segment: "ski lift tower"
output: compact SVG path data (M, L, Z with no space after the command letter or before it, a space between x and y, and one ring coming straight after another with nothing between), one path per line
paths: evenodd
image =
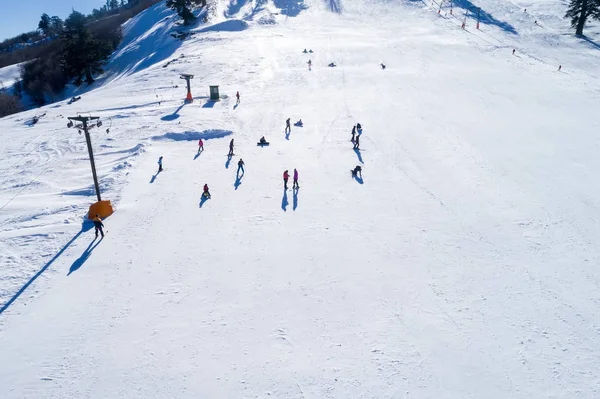
M187 95L185 101L185 102L189 103L193 102L193 99L191 91L191 85L190 80L194 78L194 75L190 74L181 74L180 78L183 79L185 79L187 84Z

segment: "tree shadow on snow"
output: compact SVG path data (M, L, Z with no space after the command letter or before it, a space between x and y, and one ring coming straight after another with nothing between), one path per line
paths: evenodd
M232 159L232 156L228 155L227 158L227 160L225 164L226 169L228 169Z
M249 0L232 0L228 7L225 15L228 17L232 17L239 13L242 8L248 4L249 4ZM265 9L265 5L267 4L267 0L256 0L253 6L251 12L244 15L244 19L249 20L254 19L254 16Z
M600 44L595 42L587 37L588 36L579 36L578 38L588 43L592 46L596 48L596 49L600 49Z
M95 248L99 245L103 238L102 237L99 241L93 240L78 259L72 264L68 273L67 276L76 271L85 263Z
M273 0L274 5L280 10L281 14L285 15L289 17L296 17L299 13L308 8L304 3L304 0Z
M299 190L297 188L293 190L293 211L295 211L297 209L298 205L298 192Z
M364 164L364 161L363 161L361 153L359 149L354 149L354 151L357 155L359 161L363 164Z
M287 212L287 207L289 203L288 200L287 194L287 190L284 189L284 190L281 207L285 213L286 210Z
M518 35L518 33L514 27L510 24L506 22L498 20L481 8L479 18L480 22L484 24L496 26L508 33ZM469 0L454 0L454 6L462 8L468 11L468 16L475 19L477 18L477 11L478 7Z
M0 315L5 311L26 291L28 287L50 267L64 252L67 249L84 233L88 231L93 227L93 223L86 218L82 224L81 230L62 247L37 273L29 279L29 281L20 288L5 304L0 307Z

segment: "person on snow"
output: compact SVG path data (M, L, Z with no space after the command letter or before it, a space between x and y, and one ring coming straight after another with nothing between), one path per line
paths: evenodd
M158 172L159 172L163 171L162 164L163 156L160 156L158 162L159 167Z
M357 123L356 127L358 131L359 134L362 134L362 127L360 123Z
M360 134L358 134L355 138L354 146L353 148L358 150L360 149L359 146Z
M290 119L289 117L286 121L286 126L285 131L286 133L291 132Z
M351 169L352 177L357 177L359 174L361 179L362 177L362 170L361 166L357 165L352 171Z
M260 144L267 144L267 142L264 136L263 135L259 141Z
M297 121L294 125L298 127L303 127L303 123L301 119L298 121Z
M96 239L98 236L99 231L100 233L102 238L104 238L103 228L104 226L100 217L98 213L93 220L93 221L95 229L95 235Z
M203 196L208 199L212 198L211 197L211 194L210 194L208 185L206 183L203 188Z
M351 142L354 143L355 143L356 127L357 126L353 126L352 133Z
M204 150L203 144L203 140L201 139L199 139L198 144L198 153L199 153Z
M328 65L330 67L336 67L336 64L333 62Z
M306 49L306 47L303 51L303 53L306 53L304 54L308 53Z
M238 90L236 93L237 104L241 103L240 102L240 94Z
M312 62L309 58L308 64L309 68L312 66Z
M229 151L228 156L233 156L234 154L234 139L231 139L229 146Z
M386 65L382 63L380 64L382 69L385 70L386 69Z
M284 190L285 190L289 189L287 187L289 176L288 170L285 170L283 174L284 186Z
M294 170L293 177L293 189L299 189L298 178L298 172L295 168Z
M239 159L238 164L237 175L239 175L241 169L243 175L245 173L244 168L244 162L240 157L240 161Z

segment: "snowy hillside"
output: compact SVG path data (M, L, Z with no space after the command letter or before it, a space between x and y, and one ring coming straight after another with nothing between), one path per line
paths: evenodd
M0 90L4 88L8 88L12 86L15 82L15 80L20 80L20 68L19 70L20 63L15 65L8 66L6 67L0 68Z
M478 5L485 13L478 31L471 16L462 30L462 10L471 2L455 2L453 14L430 3L381 0L242 0L220 2L210 23L194 26L185 42L169 37L177 27L172 12L157 4L126 24L124 41L95 87L74 104L62 103L0 119L0 398L597 398L599 394L600 215L599 158L600 49L597 26L590 25L588 41L573 37L563 16L565 6L546 1L518 2L482 0ZM66 117L80 114L100 116L105 124L91 132L103 198L112 200L117 212L105 221L107 237L97 241L84 213L95 199L85 140L66 124ZM300 189L283 191L282 172L298 168ZM180 73L191 73L194 102L183 106L185 88ZM364 129L359 152L352 150L351 129L359 121ZM220 85L221 102L208 102L208 85ZM352 179L350 168L363 166L363 179ZM286 118L305 124L284 132ZM239 158L245 160L245 175L235 177ZM201 200L203 184L210 185L211 200ZM235 139L235 157L227 158L229 140ZM262 135L271 143L267 148L255 145ZM157 173L158 156L163 156L165 171ZM205 152L196 153L199 138L204 139Z

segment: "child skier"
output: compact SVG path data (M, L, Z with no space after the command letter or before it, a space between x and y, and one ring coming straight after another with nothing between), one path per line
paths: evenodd
M162 164L163 156L160 156L158 162L159 167L158 172L159 172L163 171Z
M203 196L208 199L212 198L211 197L211 194L210 194L208 185L206 183L203 188Z
M244 168L244 162L240 157L239 163L238 161L238 166L237 175L239 175L241 169L243 175L245 173Z
M283 174L284 186L284 190L288 191L287 190L287 185L289 177L289 175L288 170L285 170Z
M299 189L298 178L298 172L295 168L294 170L293 177L293 188L295 189Z
M229 151L228 156L233 156L234 154L234 139L231 139L229 146Z
M95 229L95 236L97 239L99 231L101 233L101 237L104 238L103 228L104 226L100 217L98 213L93 220L93 221Z

